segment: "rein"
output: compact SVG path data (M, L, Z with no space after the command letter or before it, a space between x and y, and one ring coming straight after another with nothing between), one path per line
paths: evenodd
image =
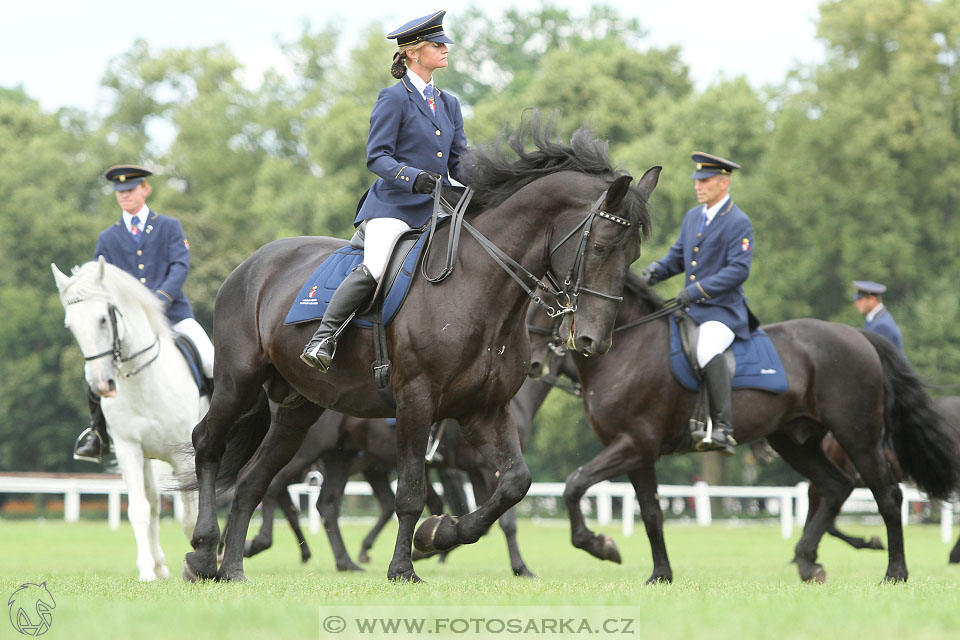
M108 314L112 335L112 348L91 356L83 355L84 361L91 361L112 355L115 364L121 371L124 377L130 377L139 373L159 357L160 347L159 333L155 337L155 341L145 348L127 357L123 357L122 346L119 335L117 315L123 316L112 302L108 302ZM153 357L132 371L122 371L124 364L134 359L150 350L157 346L157 351ZM67 304L74 304L87 300L79 297L79 299L70 300Z
M434 206L428 238L424 250L425 257L421 265L421 274L431 283L438 284L453 273L461 232L464 227L496 263L526 292L528 296L552 318L576 312L578 296L582 293L617 302L623 301L621 296L614 296L581 286L585 270L585 256L594 219L600 217L629 228L632 224L629 220L609 213L600 208L607 196L607 191L603 192L584 219L556 244L549 252L550 257L582 228L574 260L560 288L550 273L545 274L549 283L545 283L504 252L478 230L463 219L468 205L474 194L473 187L468 187L452 212L451 231L444 267L438 275L431 277L427 272L427 264L441 208L450 211L450 205L442 198L441 180L437 179L434 193ZM540 290L557 301L557 308L552 307L543 300ZM565 297L566 303L560 302Z

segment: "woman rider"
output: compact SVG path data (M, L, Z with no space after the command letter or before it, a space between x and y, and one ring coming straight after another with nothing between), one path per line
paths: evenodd
M448 44L454 44L443 32L442 22L444 10L411 21L386 36L399 44L391 70L398 83L381 91L371 113L367 149L367 167L379 177L370 189L355 219L355 226L364 223L364 260L347 276L334 293L318 329L303 351L301 360L324 373L329 368L336 349L336 331L374 290L383 272L394 240L405 231L424 226L431 217L433 206L431 196L438 178L449 184L448 175L459 180L461 157L467 149L460 104L455 97L434 88L433 71L447 66Z

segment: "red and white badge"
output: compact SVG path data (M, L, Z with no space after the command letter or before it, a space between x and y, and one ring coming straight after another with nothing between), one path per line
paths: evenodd
M742 250L747 252L750 248L750 242L749 238L743 238L742 243L741 241Z

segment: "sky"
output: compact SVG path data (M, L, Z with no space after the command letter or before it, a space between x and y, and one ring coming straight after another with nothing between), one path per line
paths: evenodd
M363 28L377 21L390 30L431 11L432 7L377 0L338 4L323 0L274 0L269 2L245 0L169 0L153 3L120 3L101 0L33 0L29 2L5 2L0 18L0 87L22 86L46 111L68 106L99 113L109 105L110 94L98 86L110 60L128 51L135 40L144 38L154 50L225 44L248 69L252 77L280 60L279 43L294 40L307 22L315 30L332 23L342 29L344 46L349 46ZM782 82L788 70L800 64L814 64L823 60L823 48L814 35L820 0L728 0L722 3L709 0L606 0L620 15L639 18L648 35L644 43L653 46L679 45L697 86L704 89L719 73L731 77L743 75L756 87ZM529 11L542 5L540 0L483 0L486 14L500 17L508 6ZM470 3L438 4L436 10L446 8L445 26L455 31L456 16ZM575 16L584 16L590 3L567 0L552 0L552 5L570 9Z

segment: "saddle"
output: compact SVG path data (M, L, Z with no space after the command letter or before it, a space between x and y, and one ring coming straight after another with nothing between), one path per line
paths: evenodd
M184 357L190 369L201 396L205 396L212 397L213 388L211 380L202 375L199 352L194 342L185 334L174 332L174 342Z
M750 340L736 339L723 354L730 373L733 389L752 389L775 393L786 392L788 385L785 370L773 344L765 332L759 328L759 322L753 314L749 312ZM694 408L688 422L688 434L678 448L677 452L694 451L691 434L696 431L704 431L710 414L708 400L702 372L696 359L696 347L699 335L699 325L681 310L672 315L670 322L670 365L675 378L684 388L697 393Z

